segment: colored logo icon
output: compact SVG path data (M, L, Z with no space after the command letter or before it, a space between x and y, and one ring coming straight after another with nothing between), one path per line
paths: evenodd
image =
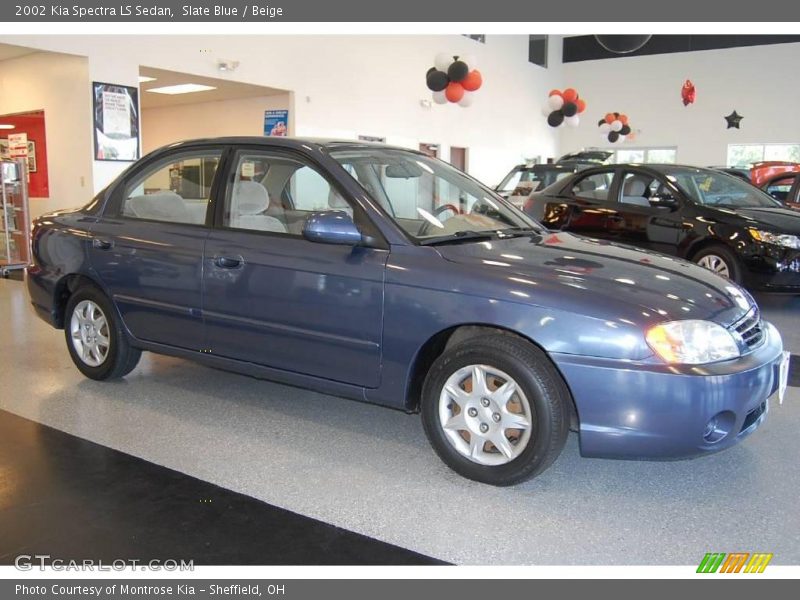
M773 557L773 553L706 553L699 565L696 572L701 573L763 573L769 563Z

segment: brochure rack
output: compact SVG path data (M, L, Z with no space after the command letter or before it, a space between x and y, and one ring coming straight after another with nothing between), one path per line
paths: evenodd
M10 271L16 269L24 269L30 264L30 225L26 163L24 159L13 161L4 160L0 162L0 217L0 276L7 277Z

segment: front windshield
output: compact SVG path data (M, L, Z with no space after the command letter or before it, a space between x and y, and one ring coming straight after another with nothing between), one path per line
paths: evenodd
M674 183L688 196L697 203L708 206L724 208L775 207L781 207L779 203L767 194L747 182L723 172L703 169L681 168L675 168L664 171L667 178Z
M341 164L409 235L422 243L451 238L465 238L477 235L491 235L509 231L540 230L541 226L520 212L512 208L490 190L446 163L414 152L397 149L375 148L343 148L331 150L331 156Z

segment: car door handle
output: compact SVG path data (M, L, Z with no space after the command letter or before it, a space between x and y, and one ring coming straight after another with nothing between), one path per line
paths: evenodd
M244 258L241 256L216 256L213 262L217 267L227 269L233 269L241 267L244 263Z
M103 250L109 250L114 246L113 241L97 238L93 238L92 243L93 248Z

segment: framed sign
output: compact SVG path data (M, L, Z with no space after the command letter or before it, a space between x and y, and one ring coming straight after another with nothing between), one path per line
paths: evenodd
M288 135L288 110L266 110L264 116L264 136L275 136L284 137Z
M93 119L95 160L110 161L136 161L139 157L139 134L140 124L137 88L93 81Z

